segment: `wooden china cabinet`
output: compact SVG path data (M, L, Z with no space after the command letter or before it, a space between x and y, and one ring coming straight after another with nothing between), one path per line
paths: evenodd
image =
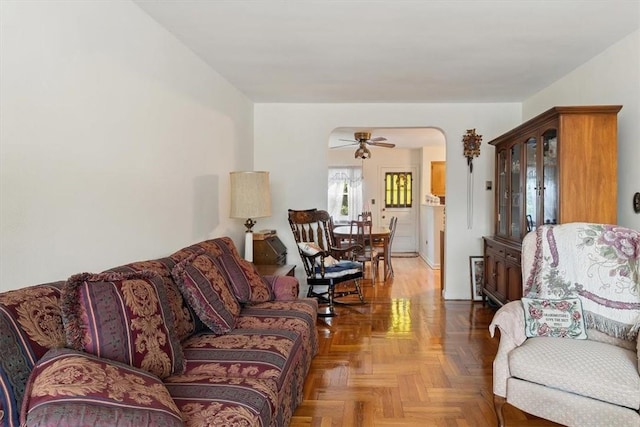
M524 235L543 224L557 224L571 222L594 222L615 224L617 219L617 113L623 106L575 106L571 107L554 107L488 143L495 146L495 213L494 236L484 236L485 279L483 286L484 295L500 305L522 298L521 243Z

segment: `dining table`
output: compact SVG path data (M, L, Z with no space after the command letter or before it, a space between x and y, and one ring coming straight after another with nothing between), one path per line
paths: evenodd
M371 232L371 239L381 241L382 243L384 258L384 281L389 277L391 270L389 267L391 261L390 256L390 249L389 245L390 237L390 230L388 226L373 226ZM342 225L340 226L336 226L333 230L334 236L336 240L349 239L351 235L351 227L348 225Z

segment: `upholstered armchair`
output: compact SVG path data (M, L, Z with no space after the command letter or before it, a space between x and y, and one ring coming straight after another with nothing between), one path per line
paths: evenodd
M506 402L528 413L568 426L640 426L640 391L638 331L640 327L640 231L611 225L580 223L571 223L555 226L542 226L525 236L522 248L523 300L509 302L498 310L489 327L492 337L497 327L500 332L500 343L493 365L493 381L494 403L499 426L505 426L502 408Z

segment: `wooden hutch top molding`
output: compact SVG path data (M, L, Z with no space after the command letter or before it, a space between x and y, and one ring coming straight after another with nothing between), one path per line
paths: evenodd
M539 127L541 123L560 114L596 114L600 113L605 114L617 113L622 109L622 105L600 105L596 106L556 106L532 118L518 126L488 142L491 145L496 145L502 142L513 138L522 133L530 131Z

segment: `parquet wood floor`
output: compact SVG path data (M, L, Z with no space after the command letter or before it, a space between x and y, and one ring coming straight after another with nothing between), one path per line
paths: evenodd
M315 357L305 383L304 399L292 418L291 427L446 426L496 426L492 400L492 362L498 347L498 338L491 339L487 328L495 311L479 302L463 301L444 301L441 297L439 270L432 270L419 258L393 258L395 278L371 286L370 281L364 286L367 305L337 306L337 317L318 320L317 326L320 338L320 353ZM505 404L506 426L554 426L558 425L529 415Z

